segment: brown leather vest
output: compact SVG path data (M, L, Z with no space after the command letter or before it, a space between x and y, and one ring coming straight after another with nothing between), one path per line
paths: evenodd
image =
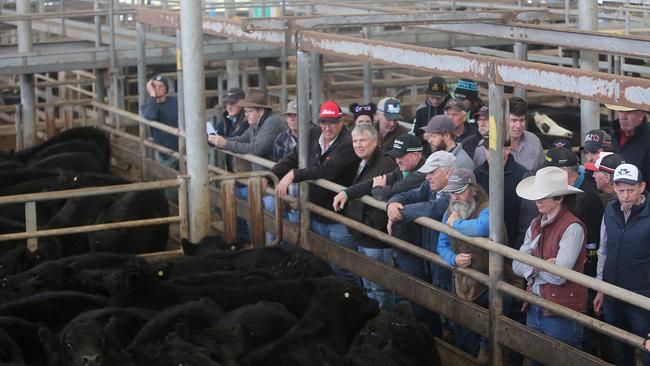
M566 229L572 224L576 223L580 224L585 231L585 225L566 208L563 208L551 222L541 225L541 216L536 217L531 224L531 237L534 238L541 232L541 236L538 244L532 252L532 255L545 260L551 258L555 258L559 250L559 243ZM573 310L584 313L587 307L587 288L573 282L567 281L561 286L546 284L541 285L540 293L542 297L546 299L567 307ZM581 250L578 258L572 270L582 273L586 256L585 245L586 241L583 241ZM544 310L544 315L553 315L550 311Z
M487 274L489 266L489 252L483 249L452 237L450 235L450 244L455 253L472 253L472 258L470 268L481 272ZM476 300L481 294L487 290L486 286L476 280L455 271L454 272L454 291L456 295L463 300L472 301ZM476 201L477 208L468 219L477 219L482 211L489 206L488 197L482 192ZM449 209L446 214L449 215Z

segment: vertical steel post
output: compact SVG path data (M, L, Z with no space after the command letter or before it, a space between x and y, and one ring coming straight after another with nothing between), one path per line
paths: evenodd
M280 96L280 113L283 114L286 112L286 107L288 103L287 98L287 50L286 46L281 48L280 65L280 81L281 85ZM281 0L281 14L283 17L286 16L286 0ZM286 33L287 40L289 36L289 32Z
M22 133L23 140L22 141L23 147L28 147L35 144L37 138L36 111L35 107L36 103L34 76L33 74L20 74L20 90L22 110L22 126L20 126ZM32 34L31 21L27 20L17 21L18 51L21 54L32 53ZM18 14L26 14L31 13L31 2L28 0L18 0L16 3L16 9Z
M309 146L309 135L310 125L309 118L310 114L309 91L309 86L310 82L309 77L310 72L309 67L309 56L307 52L299 50L297 52L297 76L296 89L298 109L299 136L298 151L299 159L298 164L300 169L307 167ZM309 185L305 182L300 182L300 245L306 249L310 249L307 240L307 235L310 225L310 214L306 208L306 205L309 201Z
M363 95L364 103L371 103L373 95L372 94L372 80L373 76L372 65L370 62L362 62L363 70ZM370 38L370 27L363 27L362 33L364 38Z
M600 120L599 103L582 99L580 100L581 120L581 130L580 141L583 141L584 137L589 130L600 128ZM579 14L578 21L579 29L593 31L598 29L598 7L597 2L590 0L579 0L578 4L579 8ZM598 61L598 53L591 51L580 50L580 66L581 70L597 72L599 70Z
M185 240L189 239L189 223L188 200L188 186L189 176L185 175L179 177L181 180L181 184L178 188L178 207L179 215L181 219L179 226L180 238Z
M46 129L47 133L46 134L48 139L52 137L56 134L56 129L54 111L54 106L49 106L45 108ZM53 88L52 86L46 86L45 91L45 97L46 103L50 103L54 101Z
M568 26L570 22L570 0L565 0L564 12L565 16L565 24Z
M527 61L528 53L527 44L520 42L516 42L514 46L514 55L516 60ZM515 96L521 97L522 99L527 100L527 90L523 88L515 88L514 91Z
M208 234L210 215L210 210L208 173L207 144L204 119L205 107L205 99L203 94L205 87L202 18L201 8L197 6L194 0L181 0L180 15L183 69L184 119L188 122L186 127L188 154L187 170L190 177L189 188L190 226L190 242L197 243Z
M96 15L95 17L94 15L95 31L95 46L96 48L101 47L102 41L101 17L100 15ZM94 0L94 4L93 9L97 11L101 9L100 8L99 0Z
M97 102L104 104L106 95L105 80L105 73L106 75L105 69L95 69L95 93L96 97L95 98ZM97 122L100 126L105 124L105 115L103 110L96 108L97 118Z
M260 90L266 91L267 89L267 71L266 66L263 61L263 60L258 58L258 86Z
M314 106L311 110L311 120L315 122L318 120L319 107L321 103L322 80L320 71L321 69L321 63L322 55L316 52L311 52L311 70L311 105Z
M29 202L25 202L25 224L26 232L34 232L38 230L37 225L36 204L33 200ZM38 249L38 237L27 238L27 247L32 253Z
M109 10L109 22L110 58L111 88L111 92L109 100L111 106L118 107L119 91L119 71L117 62L115 42L115 7L114 0L108 0ZM114 127L119 128L119 116L110 113L112 123L114 124Z
M17 104L15 107L14 120L15 118L15 131L16 139L15 144L16 150L20 150L24 148L23 143L24 139L23 138L22 125L23 127L22 118L22 104Z
M178 86L177 90L178 110L178 126L181 131L186 131L185 120L185 94L183 82L183 59L181 54L182 44L180 29L176 29L177 51L177 80ZM180 155L179 164L179 169L182 175L187 173L186 149L187 143L186 138L179 136L179 151Z
M490 113L489 146L490 157L489 166L489 210L490 238L499 243L506 245L504 211L504 172L503 147L505 136L506 107L502 86L497 85L491 80L489 86L489 109ZM503 256L490 251L489 258L489 329L491 364L495 366L503 364L503 350L498 332L498 319L503 313L503 307L502 296L497 289L498 282L503 279Z
M149 96L146 89L146 25L139 21L136 23L137 39L137 73L138 95L138 110L141 110ZM145 125L139 122L139 128L140 172L141 181L145 181L147 176L146 171L146 148L144 143L147 136L147 129ZM144 5L144 1L141 0L141 5Z
M227 82L227 88L229 89L237 87L240 87L239 72L239 60L226 60ZM226 6L225 11L225 18L228 19L236 15L235 0L226 0L225 3Z

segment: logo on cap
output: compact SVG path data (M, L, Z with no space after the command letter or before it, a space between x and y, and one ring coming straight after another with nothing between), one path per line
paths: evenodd
M400 113L400 111L401 109L399 104L387 104L386 107L386 112L389 113Z
M627 169L626 168L622 168L618 170L617 175L620 176L627 176L632 177L632 173Z
M585 141L591 141L598 142L600 141L600 137L599 134L587 134L585 137Z

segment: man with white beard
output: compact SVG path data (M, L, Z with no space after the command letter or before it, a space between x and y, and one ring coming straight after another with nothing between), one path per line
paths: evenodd
M443 217L443 222L465 235L472 237L489 237L489 202L488 195L482 187L476 183L476 179L472 171L462 168L457 168L450 175L447 186L442 190L450 195L450 205ZM442 258L453 268L470 268L488 274L489 252L485 250L449 236L441 232L439 236L437 249ZM453 291L455 295L464 300L471 301L480 306L488 307L488 294L487 287L476 280L454 271L453 276L454 287ZM483 339L477 334L463 327L456 325L454 329L454 342L458 347L471 354L478 357L480 365L487 361L487 339Z

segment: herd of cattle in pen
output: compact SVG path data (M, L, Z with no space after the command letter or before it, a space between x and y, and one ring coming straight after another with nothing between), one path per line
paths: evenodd
M39 238L37 251L29 251L24 240L0 242L0 365L100 366L123 365L199 366L222 365L316 365L429 366L440 364L434 340L426 330L403 316L380 314L376 301L368 299L360 287L334 277L328 264L308 253L298 249L267 248L242 250L226 245L217 238L209 238L199 245L184 243L185 256L149 261L134 254L166 250L169 233L168 224ZM92 128L77 128L64 131L46 142L24 150L0 153L0 196L123 184L125 180L109 175L110 146L105 134ZM37 202L38 230L169 216L169 209L163 191L155 190L53 200ZM25 232L25 206L21 203L0 206L0 234Z

